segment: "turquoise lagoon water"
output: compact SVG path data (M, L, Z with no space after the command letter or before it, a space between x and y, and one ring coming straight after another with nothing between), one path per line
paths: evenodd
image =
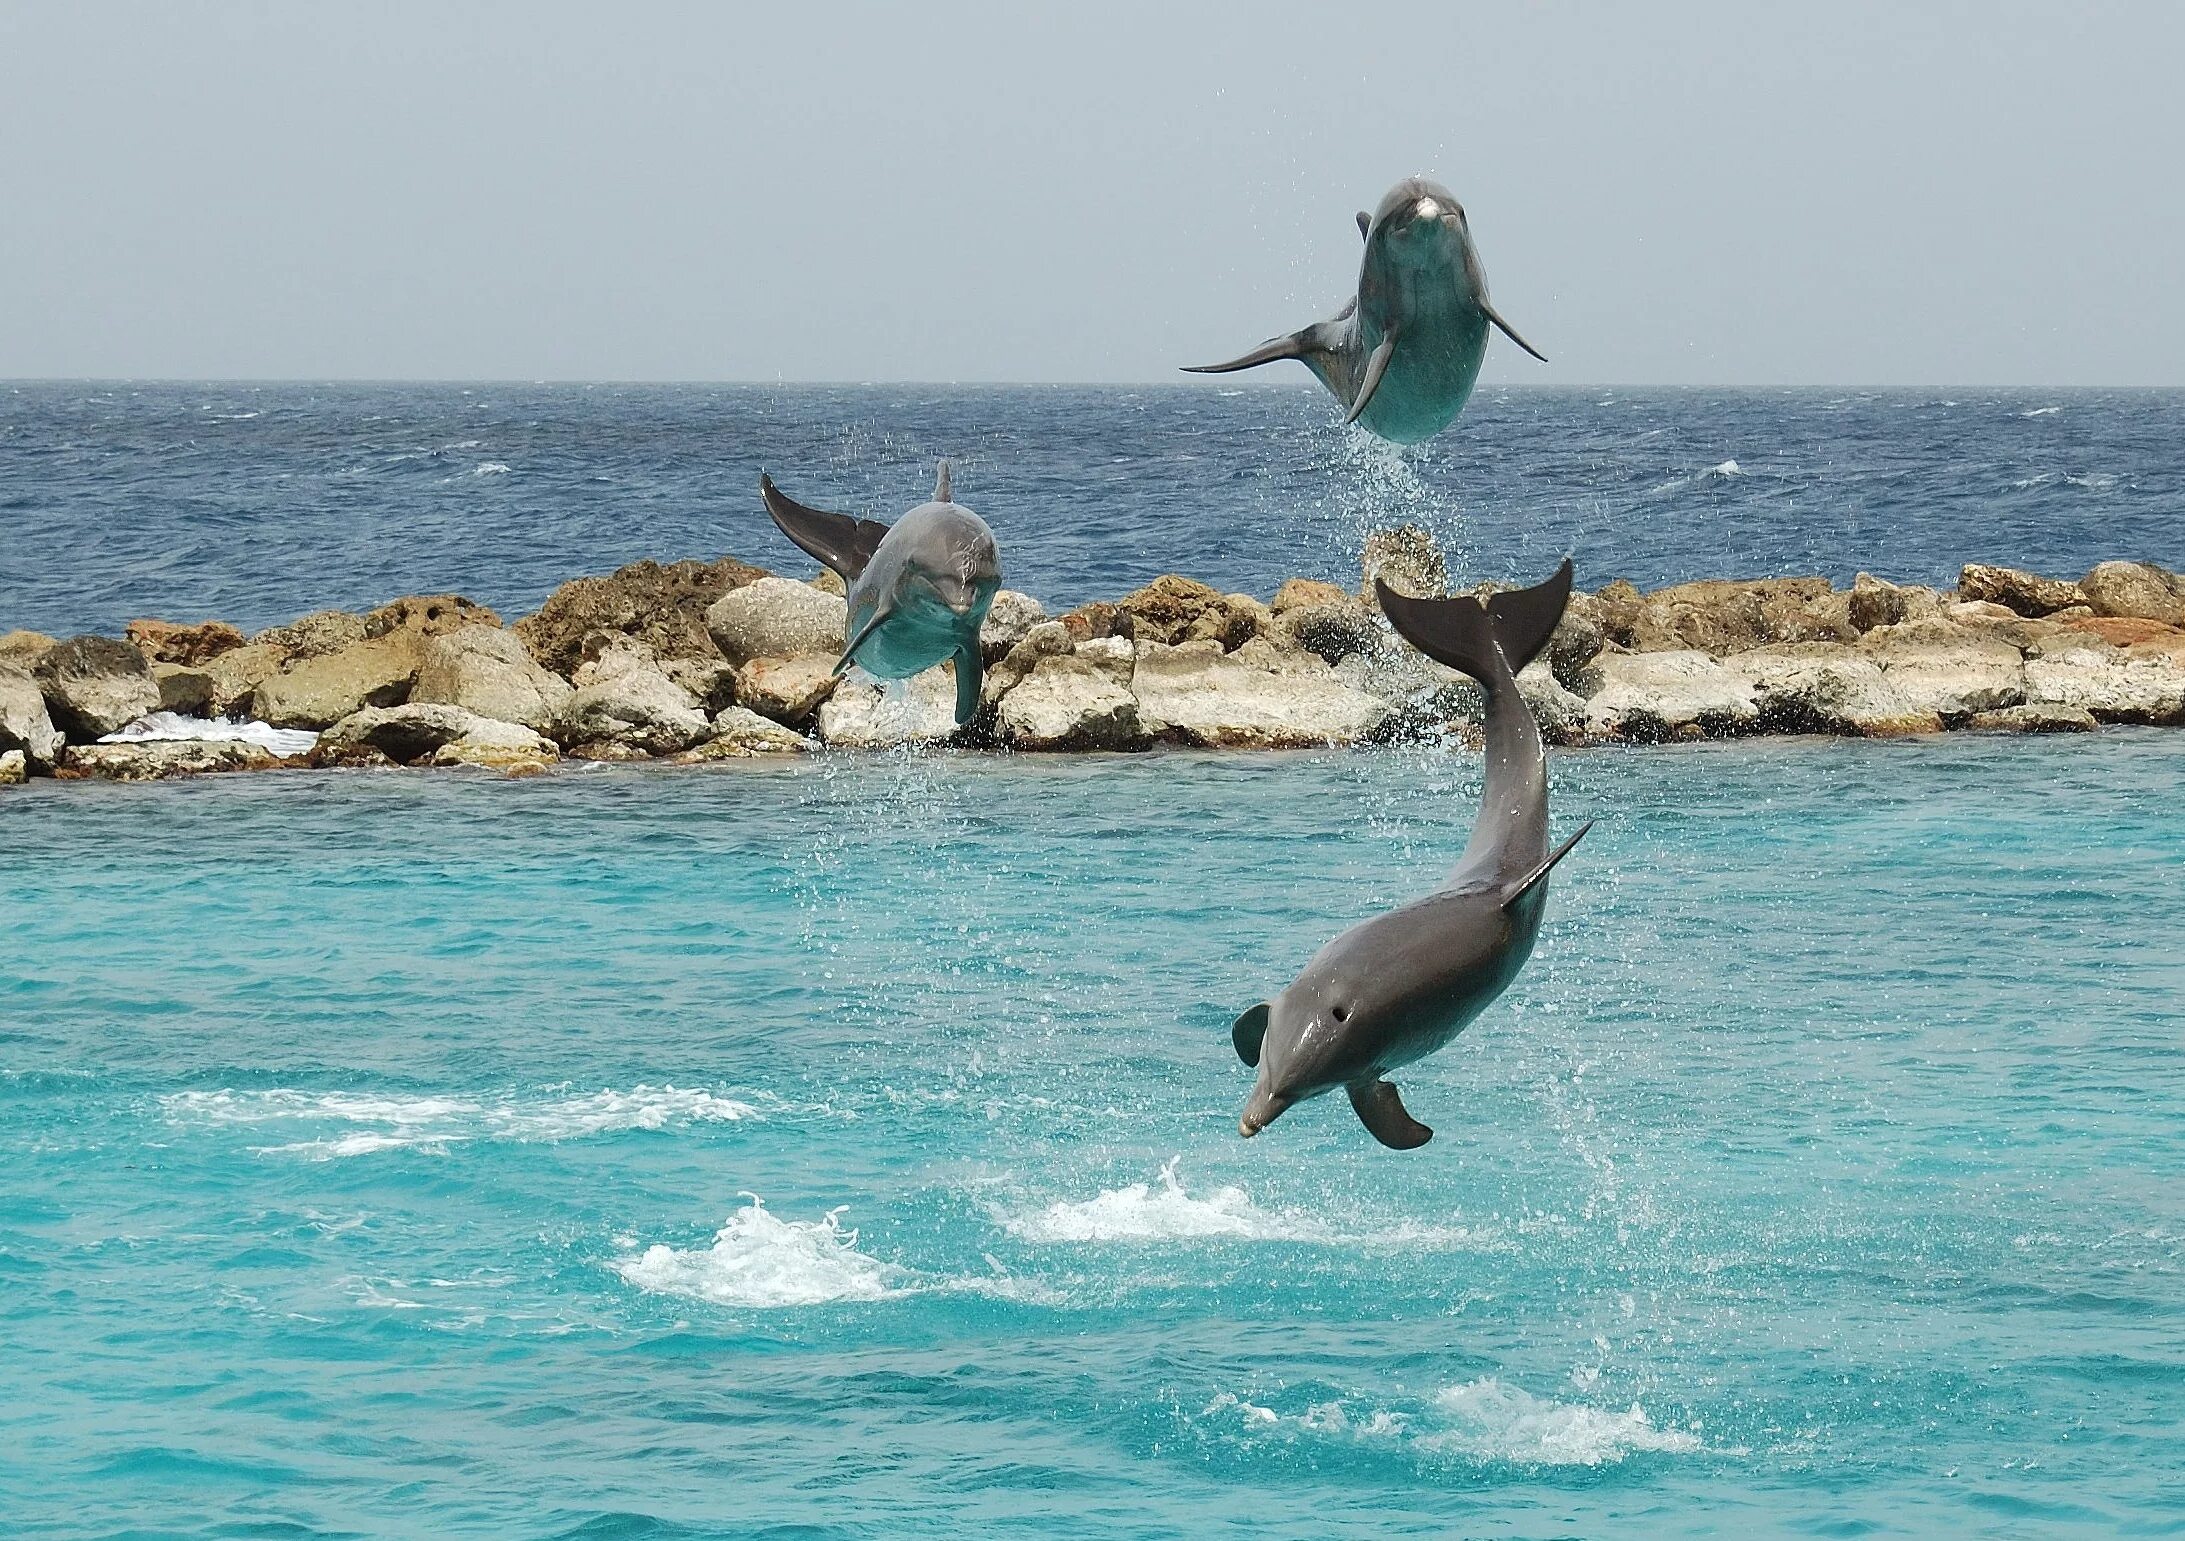
M2116 731L2073 741L1778 742L1558 756L1556 822L1602 821L1558 876L1539 952L1503 1004L1402 1083L1437 1140L1409 1156L1379 1149L1337 1100L1305 1105L1247 1144L1226 1024L1345 922L1431 885L1464 841L1478 763L1462 752L982 759L933 754L671 772L617 767L538 778L298 773L145 788L46 784L0 796L9 917L0 962L0 1503L8 1534L268 1536L2155 1534L2185 1527L2185 817L2185 734Z

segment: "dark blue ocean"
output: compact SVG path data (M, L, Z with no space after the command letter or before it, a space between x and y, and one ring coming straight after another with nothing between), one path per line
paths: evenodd
M1403 1155L1373 1145L1339 1098L1305 1104L1247 1144L1228 1024L1345 924L1431 887L1464 844L1480 782L1464 749L1114 756L823 753L789 764L569 769L522 781L456 772L285 772L144 786L44 781L0 791L0 1529L7 1537L503 1537L2088 1536L2179 1534L2185 1512L2185 732L2118 728L2064 739L1796 740L1558 752L1550 762L1555 827L1598 826L1557 873L1537 953L1501 1003L1401 1082L1435 1141ZM1431 524L1472 574L1533 575L1569 547L1592 581L1811 570L1944 580L1969 556L2070 573L2117 553L2180 561L2179 395L1535 393L1483 397L1456 431L1409 460L1354 445L1305 391L29 385L0 397L0 627L113 628L137 613L261 622L450 587L519 614L563 578L647 555L788 559L751 496L760 465L809 500L888 516L924 494L936 454L1001 534L1013 582L1059 604L1175 569L1264 594L1288 573L1351 574L1360 530L1401 517Z
M936 457L957 462L957 493L998 531L1009 582L1056 606L1116 596L1168 570L1264 597L1292 574L1354 580L1360 531L1404 518L1443 535L1467 578L1528 578L1572 552L1583 585L1816 572L1845 583L1861 568L1901 581L1951 582L1963 561L1990 560L2076 578L2097 560L2129 555L2185 567L2185 392L1481 391L1453 430L1403 455L1340 426L1315 388L576 385L26 385L0 386L0 629L115 630L139 614L267 626L317 608L370 606L405 593L460 591L515 618L568 578L642 559L731 555L797 572L810 566L766 522L755 488L762 468L803 501L890 520L929 493Z

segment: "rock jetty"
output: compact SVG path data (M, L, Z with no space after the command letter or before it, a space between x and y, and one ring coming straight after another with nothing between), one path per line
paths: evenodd
M1051 614L1032 597L1004 590L986 623L984 707L959 733L945 669L889 689L831 673L847 624L839 581L783 577L737 561L642 563L562 585L537 613L512 624L461 595L408 596L364 614L328 610L248 636L224 622L132 621L123 638L0 634L0 786L39 776L127 780L303 766L467 766L528 775L566 760L700 762L926 742L999 750L1285 749L1463 738L1475 732L1481 701L1471 683L1404 646L1375 610L1371 579L1421 595L1445 591L1445 560L1425 533L1407 526L1368 538L1360 589L1293 578L1266 601L1170 574L1126 596ZM2084 732L2109 723L2185 725L2185 578L2149 562L2110 561L2073 582L1980 563L1964 566L1955 590L1895 584L1862 573L1848 590L1807 577L1687 582L1645 593L1624 580L1575 595L1550 647L1519 679L1547 739L1559 745L1666 742L1757 734L1893 736L1943 732ZM304 731L235 737L222 719Z

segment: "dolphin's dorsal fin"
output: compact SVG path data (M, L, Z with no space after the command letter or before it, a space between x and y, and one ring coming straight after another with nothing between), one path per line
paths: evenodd
M1270 1003L1263 1001L1252 1006L1237 1017L1232 1027L1232 1042L1239 1059L1248 1066L1258 1066L1263 1041L1268 1028L1271 1011Z
M1501 900L1502 907L1507 908L1545 879L1554 866L1562 860L1591 829L1594 821L1588 820L1580 829L1509 889Z
M1400 1150L1414 1149L1427 1143L1433 1136L1432 1129L1418 1122L1409 1115L1394 1084L1386 1080L1352 1082L1347 1089L1354 1111L1375 1139L1388 1148Z
M784 496L772 482L769 475L761 474L761 495L771 519L793 543L849 581L854 581L869 563L889 527L878 522L810 508Z
M952 503L951 486L951 470L949 461L943 457L938 463L937 478L932 501L939 503Z
M1369 237L1371 225L1371 217L1366 211L1360 210L1355 217L1362 240Z

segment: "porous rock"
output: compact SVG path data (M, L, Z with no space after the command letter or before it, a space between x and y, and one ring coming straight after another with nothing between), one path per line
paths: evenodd
M57 639L42 633L18 629L0 635L0 665L12 664L26 671L30 670L44 653L58 645Z
M819 746L811 739L741 706L731 706L716 714L711 722L712 734L707 740L673 757L678 764L690 764L808 752Z
M0 752L0 786L22 785L27 781L29 772L26 754L21 748L11 748Z
M831 653L813 653L785 659L758 658L737 667L734 678L734 701L778 723L794 728L804 725L837 688L839 677L835 671L836 656Z
M818 712L819 735L829 747L876 748L946 739L954 733L955 686L952 665L924 671L889 688L863 677L845 678Z
M237 628L225 622L211 620L193 624L183 624L148 618L130 621L125 628L125 638L138 648L151 664L193 665L203 663L222 653L244 645L244 636Z
M2078 584L2041 577L2031 573L1999 566L1975 563L1962 566L1957 591L1962 600L2000 604L2018 615L2036 618L2086 603Z
M401 765L429 759L438 749L488 725L489 720L461 707L444 703L407 703L396 707L365 707L328 727L320 736L312 755L316 764L337 765L378 762L377 756ZM517 729L532 738L529 729Z
M412 702L454 705L487 719L544 729L573 691L569 683L540 665L516 635L494 624L463 625L439 633L427 632L417 673L409 698Z
M365 617L341 610L325 610L307 615L284 625L268 628L252 635L250 643L277 649L285 662L329 655L366 640Z
M730 590L705 611L705 621L718 652L734 666L759 658L789 658L811 653L831 652L839 656L846 643L846 602L803 583L776 577L763 577Z
M2089 633L2069 631L2039 641L2025 659L2026 705L2083 710L2104 722L2168 725L2185 724L2185 640L2139 642L2119 648Z
M130 643L94 635L82 635L54 647L42 655L30 671L44 697L55 726L72 741L82 743L101 737L158 708L160 692L142 653Z
M991 663L1006 655L1032 628L1045 622L1045 612L1038 600L1020 592L1004 589L997 592L981 627L980 638L982 662Z
M159 710L195 717L215 715L213 708L214 677L206 668L189 665L155 662L150 667L159 691Z
M259 745L230 740L139 740L127 742L78 744L67 749L64 774L77 778L87 777L130 782L140 782L211 773L275 768L284 762Z
M551 725L552 735L573 758L621 758L670 755L686 749L710 736L710 721L693 696L637 651L626 647L615 651L616 663L591 675L558 709Z
M2029 702L2017 706L1972 714L1963 726L1974 731L2047 733L2095 731L2100 725L2092 714L2081 708Z
M1857 635L1848 618L1847 596L1833 592L1827 580L1819 577L1748 580L1706 580L1670 586L1644 596L1630 619L1627 645L1640 652L1694 650L1723 655L1773 643L1850 641Z
M1194 640L1212 640L1230 652L1253 638L1272 633L1272 617L1267 608L1249 595L1225 594L1201 582L1169 573L1160 577L1117 602L1116 611L1130 618L1132 637L1171 645Z
M1397 593L1415 597L1439 597L1447 591L1447 563L1439 544L1429 532L1416 525L1401 525L1369 533L1361 547L1362 584L1359 597L1365 603L1378 609L1375 585L1377 579Z
M440 636L470 627L501 628L501 618L491 609L454 593L403 597L369 612L364 619L366 638L383 636L393 631L410 631L426 637Z
M241 648L225 651L197 668L207 682L208 695L205 714L216 716L233 716L249 711L260 683L280 672L289 655L280 645L252 641ZM192 687L177 686L178 693ZM167 686L162 684L163 701Z
M1751 685L1762 731L1876 737L1938 732L1944 727L1939 713L1910 704L1872 660L1840 647L1811 644L1777 644L1737 654L1724 663Z
M763 570L726 557L715 562L683 561L667 564L647 560L628 565L609 575L578 578L558 587L538 612L517 622L514 630L541 665L567 678L616 639L638 642L658 658L717 656L718 652L705 625L705 610L730 590L766 575Z
M1949 723L1979 712L2017 705L2025 699L2025 672L2021 651L2002 635L1940 616L1874 628L1861 639L1857 651L1880 667L1888 683L1914 711L1932 711Z

